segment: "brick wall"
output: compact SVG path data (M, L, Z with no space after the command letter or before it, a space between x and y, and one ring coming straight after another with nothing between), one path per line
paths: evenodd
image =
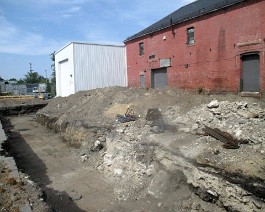
M207 90L220 91L231 91L236 92L240 91L240 82L242 66L241 55L252 52L259 52L260 56L260 90L265 91L265 57L264 53L265 49L265 1L259 0L251 0L240 4L185 22L155 33L151 35L147 35L138 39L126 42L128 73L128 85L131 87L140 87L140 75L145 75L146 87L151 87L151 70L160 68L160 59L171 59L171 66L167 68L168 80L168 85L174 87L189 89L196 89L203 88ZM192 45L187 45L187 28L194 27L195 31L195 43ZM139 56L139 43L144 42L144 55ZM155 55L155 58L149 59L149 55Z

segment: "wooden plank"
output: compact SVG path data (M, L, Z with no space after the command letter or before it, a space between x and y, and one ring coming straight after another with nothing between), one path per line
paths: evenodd
M3 99L34 99L34 96L0 96L0 100Z

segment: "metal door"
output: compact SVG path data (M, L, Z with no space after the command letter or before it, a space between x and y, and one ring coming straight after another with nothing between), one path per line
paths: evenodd
M61 90L61 95L62 97L69 96L69 95L74 93L74 90L73 77L71 73L71 70L70 65L68 59L60 62L59 61L59 66L60 74L59 78Z
M241 91L250 92L258 92L260 89L260 59L258 54L253 54L249 55L246 55L242 56L242 78Z
M154 88L162 88L166 87L168 83L167 74L167 68L161 68L159 69L154 69L152 70L151 81L151 87Z
M140 84L141 88L145 88L145 75L140 75Z

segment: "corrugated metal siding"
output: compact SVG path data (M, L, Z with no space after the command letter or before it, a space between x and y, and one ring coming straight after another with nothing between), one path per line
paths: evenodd
M64 48L58 52L56 53L55 58L56 80L56 95L59 96L67 96L75 92L74 87L74 74L73 55L73 43L71 43Z
M126 56L125 47L91 44L74 43L74 59L75 81L75 91L90 90L90 89L101 88L111 86L127 86Z

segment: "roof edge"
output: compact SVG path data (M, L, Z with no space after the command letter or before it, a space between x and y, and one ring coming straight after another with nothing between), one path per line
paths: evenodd
M178 21L174 23L171 25L166 26L161 28L159 28L151 32L147 33L134 37L134 35L133 35L129 37L123 41L124 43L140 38L157 32L168 28L185 22L195 19L199 17L204 16L208 14L210 14L225 8L230 7L232 6L240 3L245 1L247 0L239 0L237 1L220 7L212 10L208 12L204 13L202 13L199 15L193 16L195 17L188 18L184 20ZM153 25L153 24L143 29L142 31ZM157 23L163 19L163 18L158 21L154 23L154 24ZM171 14L164 17L165 18L171 15L172 13ZM201 11L199 10L195 11L197 12ZM141 32L141 31L135 34L135 35ZM176 9L175 13L177 11Z
M107 44L93 43L87 42L73 41L67 44L57 51L56 50L55 55L57 54L72 44L74 45L75 44L87 45L102 46L114 47L125 48L125 45L121 45L109 44Z

